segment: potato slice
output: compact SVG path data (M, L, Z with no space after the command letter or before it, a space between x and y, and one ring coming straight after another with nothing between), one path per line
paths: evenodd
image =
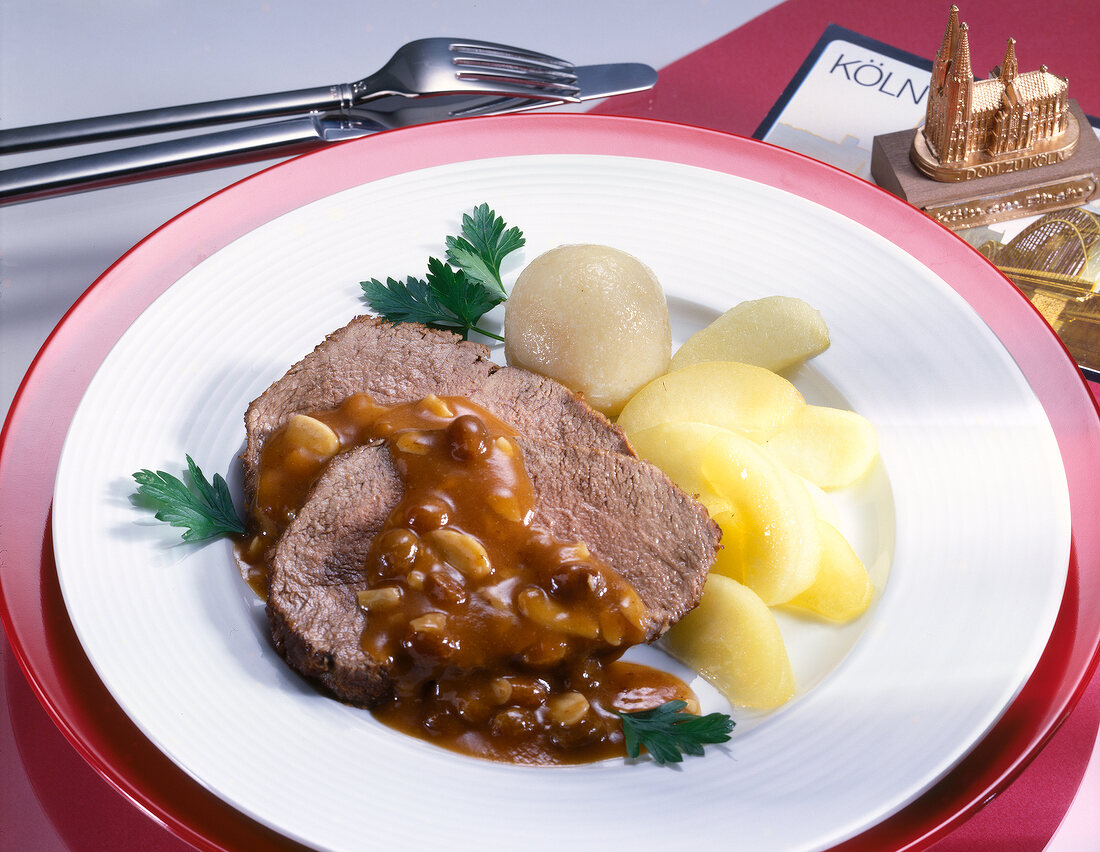
M707 445L725 430L708 424L668 422L647 428L631 436L631 443L638 455L658 467L683 490L695 496L704 505L711 516L731 510L730 502L717 494L702 474L700 458Z
M803 477L799 477L803 485L806 489L814 506L814 510L819 521L823 521L835 527L840 526L840 517L838 509L826 492L816 484Z
M795 689L794 675L782 636L774 616L765 604L750 589L727 577L713 574L708 577L699 605L671 628L661 641L668 651L713 684L735 705L759 709L773 709L793 696Z
M728 572L753 590L769 605L781 604L806 590L815 578L820 560L821 543L814 504L801 479L772 460L757 444L734 432L724 431L708 443L700 458L703 477L717 495L730 503L732 515L723 529L723 556L712 570ZM737 562L737 569L724 569L732 560Z
M630 436L646 428L670 421L705 423L740 432L758 441L765 441L789 422L806 405L802 395L789 381L764 368L733 362L704 362L660 376L646 385L626 403L616 423Z
M822 554L817 576L811 586L788 602L790 606L806 609L835 621L848 621L862 614L869 606L873 596L874 588L865 566L853 550L845 537L832 525L820 520L818 526L822 544Z
M705 361L734 361L752 364L776 371L788 369L824 351L830 344L828 327L818 311L801 299L777 295L740 303L688 339L672 357L671 369L675 370Z
M841 488L852 484L865 474L878 454L877 440L874 428L868 419L849 410L813 405L806 405L779 430L763 442L763 446L788 468L826 490Z

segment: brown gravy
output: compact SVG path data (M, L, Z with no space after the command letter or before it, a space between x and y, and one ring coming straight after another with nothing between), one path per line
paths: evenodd
M390 670L395 686L393 698L372 711L390 727L466 754L524 764L580 763L625 754L618 711L645 709L678 698L697 708L691 689L672 675L618 659L626 648L645 640L641 624L644 608L634 589L579 542L562 541L532 521L536 499L511 427L466 399L430 397L415 403L381 406L364 394L355 394L335 409L297 417L269 437L263 449L252 523L257 532L247 553L254 587L263 588L263 551L289 524L328 460L335 454L366 443L384 441L404 484L405 494L372 544L358 601L367 616L361 647Z

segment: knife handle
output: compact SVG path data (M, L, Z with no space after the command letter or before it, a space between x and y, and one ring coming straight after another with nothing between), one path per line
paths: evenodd
M0 171L0 205L123 184L155 177L160 177L304 152L325 144L328 128L324 116L312 115L282 121L137 146Z
M187 105L138 111L106 116L0 130L0 154L17 153L75 144L130 137L152 133L191 129L202 126L302 114L312 111L331 111L350 105L351 89L345 85L332 85L257 96L227 99Z

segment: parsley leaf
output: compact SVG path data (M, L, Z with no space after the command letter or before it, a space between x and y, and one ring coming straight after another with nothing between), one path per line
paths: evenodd
M506 295L500 276L500 266L505 256L523 246L526 242L522 233L516 226L505 231L505 221L483 203L470 214L463 214L462 236L450 236L446 238L447 258L454 265L485 284L495 286L502 296Z
M212 483L208 481L188 454L187 459L189 486L178 478L163 471L152 471L144 469L132 475L138 486L135 496L140 502L157 509L154 517L173 526L185 528L182 539L189 542L200 541L226 534L244 534L246 529L236 512L227 483L219 474L215 474Z
M435 327L461 331L465 326L462 317L466 312L459 307L457 313L448 302L453 303L453 299L440 299L439 295L427 281L409 275L404 283L389 277L385 284L375 279L361 283L365 296L375 310L394 323L407 322L418 322Z
M501 336L476 326L481 316L503 300L478 282L470 278L461 270L455 270L436 258L429 258L427 280L421 280L409 275L404 283L389 278L385 284L375 279L361 283L366 299L373 309L393 323L417 322L434 327L455 331L467 337L471 330L499 340Z
M361 282L365 300L381 317L395 323L414 322L459 333L465 338L473 331L501 341L503 337L478 326L481 316L508 298L498 271L505 256L526 244L519 228L505 229L505 222L484 203L463 216L462 235L446 237L448 263L431 256L428 261L428 272L425 279L408 276L405 281L389 278L383 283L377 279Z
M727 742L735 723L726 714L714 713L702 716L682 712L687 703L681 700L674 700L648 710L618 714L622 723L626 750L629 758L637 758L644 747L659 765L682 762L682 754L703 755L705 744Z

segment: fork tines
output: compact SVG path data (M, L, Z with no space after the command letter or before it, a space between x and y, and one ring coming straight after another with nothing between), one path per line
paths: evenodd
M573 100L579 91L572 63L546 54L514 47L481 42L454 42L449 45L453 54L452 63L456 68L456 78L464 80L478 80L512 84L537 90L538 95L565 100Z
M464 54L473 59L494 59L504 62L513 62L519 67L553 69L570 72L574 67L573 63L547 54L507 45L485 42L450 42L449 49L456 54ZM463 57L458 56L456 62Z

